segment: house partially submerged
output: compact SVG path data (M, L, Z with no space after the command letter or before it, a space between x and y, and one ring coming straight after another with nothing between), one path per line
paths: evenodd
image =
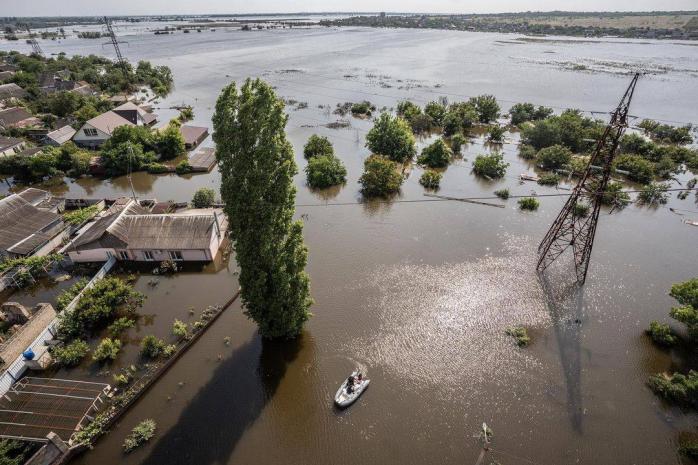
M20 152L24 149L25 143L22 139L0 136L0 157L14 155Z
M187 125L181 125L180 130L185 142L185 146L186 150L193 150L201 144L205 140L208 135L208 128L204 127L191 126Z
M68 125L64 126L48 133L42 138L42 142L47 145L56 146L60 146L66 143L72 139L76 135L76 130L72 127Z
M38 189L30 188L18 194L13 194L0 200L0 254L0 259L21 257L33 255L46 255L56 248L63 241L67 227L52 203L50 193Z
M111 110L115 113L130 121L132 124L140 126L151 126L157 122L157 116L154 114L147 111L146 109L131 102L127 102Z
M153 214L131 199L119 199L100 217L81 232L65 249L74 262L99 262L108 260L111 256L124 261L162 261L167 260L204 262L214 260L224 238L227 221L221 209L188 210L183 212L166 214Z
M156 115L150 113L135 104L129 102L89 120L79 129L73 137L74 142L81 146L93 148L99 147L110 138L117 127L124 126L150 126L157 121Z
M21 107L15 107L2 110L0 110L0 128L8 129L9 128L24 128L42 124L38 118L34 117L25 109Z

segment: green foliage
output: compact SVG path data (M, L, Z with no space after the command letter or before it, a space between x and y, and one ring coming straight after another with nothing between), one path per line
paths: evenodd
M441 126L447 111L445 106L437 102L432 101L427 104L424 109L424 113L429 116L436 126Z
M103 338L93 352L93 359L98 362L112 361L115 360L121 348L121 341L117 339Z
M509 113L511 116L511 125L517 125L529 121L533 121L545 119L553 114L553 109L541 106L537 108L532 103L517 103L510 108Z
M573 216L579 218L583 218L588 216L590 210L590 206L589 204L581 203L575 203L575 204L572 210Z
M52 254L44 256L33 256L11 259L0 262L0 273L12 268L20 266L25 267L33 274L37 273L52 261L60 260L63 257L59 254Z
M169 160L177 157L185 153L185 142L179 127L175 124L170 123L165 129L158 132L156 138L155 142L158 152L163 160Z
M69 343L61 346L53 347L51 352L53 357L63 366L70 367L78 365L81 361L89 352L89 346L85 341L77 339Z
M148 85L153 91L157 95L161 97L166 95L171 91L174 82L171 71L167 66L152 66L148 61L139 61L135 73L136 81Z
M472 104L477 111L479 123L488 123L497 119L500 109L495 97L491 95L480 95L480 96L471 98L468 102Z
M633 133L626 134L621 138L620 147L621 152L635 154L647 157L651 154L655 146L652 142L647 140L639 134Z
M305 169L308 185L312 188L325 188L336 185L343 184L346 180L347 170L339 158L333 155L324 155L322 156L315 156L309 160Z
M359 103L354 103L351 107L351 111L353 115L370 116L372 112L376 110L375 106L368 101L364 101Z
M657 321L651 321L649 327L646 332L651 338L653 342L659 345L664 346L671 346L675 345L678 340L677 336L674 333L671 329L668 324L663 324Z
M692 370L686 375L675 373L670 375L664 374L657 374L650 377L648 384L651 390L661 397L669 401L694 406L698 405L698 372Z
M527 160L534 160L536 157L537 153L536 149L532 146L527 144L521 144L519 147L519 156L524 159Z
M424 148L421 154L418 158L417 162L422 165L432 168L439 168L447 166L449 163L452 155L452 151L446 144L443 139L439 138L430 145Z
M641 128L654 139L665 143L682 144L689 144L693 142L693 138L691 134L692 129L691 125L680 127L676 127L665 124L661 124L652 120L643 120L638 126Z
M84 288L87 284L89 280L82 278L66 289L56 298L56 308L59 313L66 308L72 301Z
M545 169L549 169L549 170L561 168L570 162L573 153L566 147L559 145L556 145L544 148L539 151L536 156L537 163Z
M124 142L114 145L107 142L101 153L101 160L107 176L117 176L128 173L129 167L133 171L138 171L143 169L155 161L155 154L152 152L143 152L143 145Z
M522 133L522 139L523 143L531 145L538 150L555 145L562 145L576 153L590 149L601 134L603 127L602 123L582 116L580 112L575 110L567 110L558 116L551 116L543 120L538 121L531 125L523 128Z
M81 444L90 445L94 440L101 435L106 432L105 429L107 427L109 420L108 412L101 412L95 416L93 420L76 433L74 437L74 444Z
M207 208L212 206L215 200L215 191L210 188L199 188L195 193L192 199L192 206L195 208Z
M373 128L367 133L366 140L366 146L375 154L384 155L396 162L403 163L412 158L416 152L414 136L408 122L399 117L394 117L387 113L382 113L375 122Z
M497 124L495 124L489 127L488 134L488 141L495 143L501 143L504 139L505 129Z
M616 157L614 161L614 167L628 172L628 179L645 184L650 183L654 177L654 165L649 161L643 158L639 155L627 154L623 154Z
M35 452L37 448L36 443L11 439L2 439L0 442L0 465L23 465Z
M144 296L133 290L129 284L119 278L113 277L106 277L101 280L97 281L94 286L84 291L73 311L69 312L64 312L59 315L59 338L65 341L84 335L88 332L110 323L116 316L118 310L122 308L130 313L142 304Z
M679 443L679 453L689 458L698 459L698 440L689 438L680 438Z
M397 115L401 117L407 121L411 123L416 116L422 114L421 108L412 102L407 100L398 103L397 108Z
M438 189L440 186L440 182L442 178L442 174L436 171L431 170L427 170L420 176L419 182L422 186L428 189Z
M180 339L185 338L188 334L188 325L184 322L176 318L173 323L172 330L173 335Z
M518 204L520 209L523 210L536 211L539 207L539 201L536 199L532 197L527 197L519 199Z
M257 322L261 335L269 338L294 337L299 335L305 322L309 319L311 302L309 277L304 271L307 261L307 250L303 242L302 222L293 220L295 197L293 178L297 171L292 147L286 138L285 129L288 117L284 112L284 104L266 82L248 79L239 91L234 83L224 88L217 102L213 122L215 131L213 137L217 147L216 154L222 179L221 189L240 272L241 295L246 314Z
M478 155L473 163L473 171L478 175L494 179L503 177L509 164L503 160L503 155L500 153L493 153L488 155Z
M151 419L144 420L134 427L130 435L126 437L123 446L125 452L128 453L134 450L150 440L155 435L156 427L155 421Z
M80 225L97 215L100 211L100 205L93 205L80 209L74 210L64 213L63 220L67 223L73 225Z
M116 319L113 323L108 326L108 331L110 335L114 338L119 336L125 331L135 325L135 321L133 318L125 317L121 317Z
M313 134L308 140L304 147L304 157L308 160L317 156L330 156L334 155L334 149L332 144L328 138L326 137Z
M142 356L154 359L161 355L166 345L164 341L160 339L153 335L147 335L141 340L140 349L140 353Z
M120 374L115 374L113 375L113 379L116 385L120 386L124 386L128 384L130 382L130 378L129 374L125 373L118 373Z
M379 155L372 155L365 160L364 165L364 172L360 178L359 181L363 195L367 197L384 197L399 191L403 178L398 169L397 163Z
M630 198L629 194L623 191L623 184L616 182L609 182L601 198L601 204L608 206L614 206L617 208L622 208L626 206L630 203Z
M670 296L677 300L680 304L690 306L698 310L698 278L694 278L684 282L672 285L670 292Z
M443 119L443 132L446 137L451 136L460 132L464 132L473 126L473 124L479 121L479 115L475 106L470 102L459 102L450 105L446 114Z
M188 160L182 160L177 164L175 168L175 172L179 175L183 175L191 173L194 170Z
M638 199L642 204L651 205L667 204L668 198L667 189L670 187L666 184L654 182L642 187L638 195Z
M516 342L519 347L523 347L527 346L530 342L530 338L525 327L519 326L511 327L506 329L505 334L514 338L515 338Z
M160 163L155 162L151 162L144 166L145 169L148 173L153 174L161 174L169 171L169 170L168 166Z
M194 112L192 107L190 106L185 106L181 108L179 117L178 118L180 122L186 122L193 119L194 117Z
M540 176L537 182L539 185L548 186L557 186L560 181L560 176L556 174L551 173L547 173Z
M451 148L452 152L456 154L460 154L462 146L466 144L469 141L460 133L455 133L451 138Z
M510 193L509 189L506 188L494 191L494 194L501 199L506 200L510 197Z

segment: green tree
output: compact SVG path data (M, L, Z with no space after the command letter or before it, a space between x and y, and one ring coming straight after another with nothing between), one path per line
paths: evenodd
M432 168L439 168L447 166L449 163L452 155L452 151L446 144L443 139L439 138L430 145L424 148L421 154L418 158L417 162L422 165Z
M553 109L541 106L537 108L531 103L517 103L511 107L509 113L511 117L511 125L518 125L524 122L544 119L553 114Z
M163 352L166 346L165 342L153 335L146 335L141 341L140 348L140 352L142 356L154 359L160 356Z
M416 153L415 142L415 138L409 125L405 120L399 117L394 117L387 113L382 113L375 122L373 128L367 133L366 140L366 146L375 154L384 155L396 162L403 163L413 157Z
M427 170L420 176L419 182L422 186L428 189L438 189L440 185L440 182L442 178L442 174L436 171L432 170Z
M570 162L573 153L566 147L559 145L555 145L540 150L536 156L536 160L540 166L549 170L561 168Z
M363 195L369 197L382 197L398 192L403 181L403 177L398 170L398 164L380 155L372 155L365 160L364 165L364 172L360 178L359 181Z
M495 97L491 95L481 95L471 98L469 101L475 108L478 114L479 123L488 123L497 119L500 109Z
M437 126L441 126L442 123L447 111L445 106L437 102L432 101L425 106L424 113L430 117Z
M347 171L340 159L333 155L324 155L322 156L316 156L310 159L305 169L308 185L313 188L324 188L345 183Z
M467 131L474 123L478 122L479 118L478 112L473 104L468 102L458 102L450 105L442 123L444 135L447 137L457 133Z
M65 345L52 348L52 355L64 366L70 367L78 365L83 358L89 353L89 345L83 340L75 340Z
M170 123L166 128L158 133L156 143L158 152L163 160L169 160L177 157L185 153L185 142L179 127L175 124Z
M192 206L195 208L207 208L213 205L215 198L215 190L208 188L199 188L195 193L192 199Z
M115 360L121 348L121 341L117 339L104 338L100 342L96 349L94 350L93 355L93 359L98 362L102 362L110 360L112 361Z
M332 144L328 138L323 136L319 136L314 133L308 140L304 147L304 157L309 160L310 159L317 156L334 155L334 149Z
M629 179L645 184L650 183L654 177L654 164L638 155L627 154L623 154L616 157L614 161L614 168L626 171Z
M473 171L478 175L495 179L503 177L509 164L503 160L503 155L500 153L493 153L488 155L478 155L473 163Z
M292 221L296 192L292 178L297 172L292 147L286 138L285 129L288 117L284 114L284 105L268 84L259 79L249 80L239 90L234 83L224 88L218 99L213 120L217 159L222 177L221 190L239 265L241 294L246 314L256 321L263 336L273 338L298 336L311 314L310 280L304 270L307 260L307 250L303 242L301 221Z
M397 108L397 114L408 122L412 123L413 119L418 115L422 114L421 108L412 102L407 100L398 103Z

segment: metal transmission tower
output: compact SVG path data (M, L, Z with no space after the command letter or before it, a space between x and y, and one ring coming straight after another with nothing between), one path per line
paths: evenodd
M28 41L32 48L34 54L38 55L42 57L44 56L43 50L41 48L36 40L35 36L32 33L29 26L25 24L25 27L29 35Z
M641 73L636 73L611 118L602 136L597 142L596 147L582 176L566 203L539 246L537 269L542 272L569 247L573 249L577 282L584 283L587 273L603 196L606 190L612 172L612 163L617 151L620 139L626 129L629 106ZM583 215L584 208L577 205L584 205L592 208Z
M117 39L113 29L110 21L108 17L104 16L103 19L112 44L115 50L116 55L118 64L128 72L128 62L123 56L120 50L119 43Z

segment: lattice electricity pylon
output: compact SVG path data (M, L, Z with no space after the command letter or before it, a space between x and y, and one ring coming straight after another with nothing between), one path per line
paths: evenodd
M42 57L44 56L43 50L42 50L31 31L29 26L25 24L25 27L29 35L28 41L32 48L34 54L38 55Z
M589 161L583 174L575 188L538 248L537 271L543 271L571 246L574 254L576 278L579 283L585 282L603 197L611 176L612 164L618 148L619 142L628 124L628 109L641 73L636 73L612 116Z
M110 37L111 44L114 47L117 59L117 63L128 73L128 62L123 56L120 50L119 43L114 32L110 21L108 17L104 16L104 20L105 26Z

